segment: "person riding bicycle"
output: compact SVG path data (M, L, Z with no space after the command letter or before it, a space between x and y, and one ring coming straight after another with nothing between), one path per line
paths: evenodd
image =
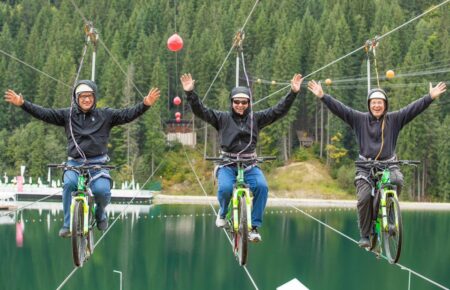
M323 92L321 84L313 80L308 83L308 89L322 101L327 106L330 111L351 126L356 136L359 147L359 160L375 160L392 161L397 159L395 149L398 137L402 128L422 112L437 98L446 91L446 87L445 83L441 82L434 87L430 84L428 94L397 111L392 112L388 112L388 98L385 91L378 88L370 90L367 98L368 112L361 112L348 107L331 96ZM371 232L372 211L373 211L371 198L372 186L368 178L370 171L366 166L357 166L356 171L355 183L357 191L358 224L361 238L357 244L361 247L370 247L369 236ZM403 176L398 167L399 166L392 166L390 179L392 184L396 185L399 195L403 180Z
M210 124L218 131L221 145L222 155L232 158L246 158L251 159L256 157L256 146L260 130L281 118L287 114L300 90L303 79L300 74L295 74L291 82L291 90L279 103L272 107L261 111L251 112L251 90L247 87L236 87L232 89L230 95L231 107L230 111L219 111L208 108L202 103L194 90L195 81L190 74L183 74L180 79L188 101L194 114L201 119ZM263 215L268 196L268 185L263 173L259 167L251 163L246 169L244 178L254 196L253 200L252 221L252 230L249 234L249 240L254 242L261 241L261 237L258 231L262 224ZM218 190L217 195L220 206L216 221L216 227L224 227L227 223L225 218L236 180L237 169L234 164L228 164L219 167L216 174L218 179Z
M82 80L77 82L72 93L73 108L54 109L41 107L26 100L19 94L10 89L5 92L5 100L10 103L21 108L32 116L45 122L59 126L64 126L68 142L68 159L67 164L73 166L85 164L104 164L109 161L107 145L112 127L131 122L143 114L156 102L160 95L159 88L152 88L142 102L132 107L124 109L96 108L96 104L99 96L96 84L89 80ZM91 173L90 186L97 205L95 216L99 230L105 230L108 226L108 222L104 208L109 204L111 197L111 178L108 170L101 170ZM70 215L71 193L77 190L78 172L68 170L64 172L63 200L64 222L58 236L65 237L70 236Z

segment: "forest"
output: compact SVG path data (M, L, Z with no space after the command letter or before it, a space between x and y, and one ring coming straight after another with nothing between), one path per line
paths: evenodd
M191 150L199 156L218 154L217 138L213 128L194 118L185 100L179 78L182 73L190 72L196 81L196 90L208 107L228 111L230 104L228 96L236 81L236 52L232 40L245 23L239 83L247 86L247 76L254 98L256 111L276 104L288 91L289 81L295 73L310 74L362 46L369 40L389 32L441 2L434 0L266 0L262 1L204 0L9 0L0 2L0 87L4 91L9 88L21 93L25 99L45 107L60 108L69 107L74 81L83 58L79 79L90 79L93 45L86 45L87 52L82 54L86 43L85 22L91 20L100 37L96 47L96 82L99 88L98 107L124 108L141 101L152 86L162 90L161 99L147 113L131 124L114 128L110 137L109 154L113 163L121 166L115 177L119 183L132 173L143 184L164 159L159 175L169 179L177 174L178 162L186 163L180 145L166 141L167 126L175 120L174 114L179 111L184 124L189 124L196 132L197 146ZM393 32L379 41L375 54L361 50L311 75L305 80L298 99L286 117L262 131L259 142L261 154L279 156L277 166L293 160L307 151L328 165L334 177L354 176L354 162L358 152L353 131L346 124L328 112L306 87L307 80L321 80L326 92L355 109L367 111L367 57L371 62L371 87L379 86L388 92L390 111L397 110L428 93L429 85L442 81L450 85L450 3L441 7ZM403 129L397 144L397 153L400 159L421 160L418 170L405 169L408 196L442 200L450 199L450 139L450 100L448 91ZM67 157L65 135L62 129L37 120L2 100L0 104L0 174L17 175L20 165L27 165L27 176L46 178L47 174L46 164L64 161ZM175 53L167 49L167 39L176 32L184 41L183 49ZM309 137L313 142L312 147L301 146L298 136ZM395 71L395 78L388 79L384 74L389 70ZM175 96L183 98L180 106L173 105Z

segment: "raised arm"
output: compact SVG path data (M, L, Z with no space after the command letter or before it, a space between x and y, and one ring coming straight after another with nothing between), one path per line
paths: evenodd
M411 121L426 109L431 104L433 100L438 99L446 90L446 86L444 82L439 82L434 88L430 82L429 87L429 93L421 98L411 103L405 107L396 112L393 112L394 116L396 115L400 123L400 127L402 127Z
M46 108L36 105L24 100L23 96L10 89L8 89L5 93L4 97L5 101L15 106L20 107L26 112L38 119L48 123L60 126L63 126L65 123L64 113L65 109L52 109Z
M220 112L211 109L205 106L201 101L198 96L194 91L195 85L195 81L192 77L190 73L184 74L179 78L181 82L187 98L187 100L195 116L210 124L218 130L219 122L219 118Z
M275 105L267 109L260 111L256 112L255 115L258 121L259 128L262 128L278 120L287 114L289 110L292 106L295 100L297 95L300 91L301 86L303 79L301 74L295 74L291 81L291 89L289 93L279 102Z
M308 83L308 90L310 91L317 97L327 106L330 111L352 127L353 127L356 119L357 115L362 113L347 106L329 95L324 94L321 84L317 82L313 80Z
M160 95L160 90L157 88L151 88L147 96L143 100L143 102L131 107L123 109L110 109L112 121L112 126L128 123L134 120L140 116L144 113L159 99Z

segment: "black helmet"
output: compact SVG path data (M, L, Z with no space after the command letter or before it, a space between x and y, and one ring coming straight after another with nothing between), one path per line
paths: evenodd
M367 104L369 112L370 112L370 100L373 99L383 99L385 102L385 112L387 112L388 108L388 100L386 92L384 90L379 88L374 88L376 89L371 89L368 93L367 100Z
M250 95L251 93L249 87L239 86L232 89L230 95L230 100L234 98L235 97L239 97L246 98L250 99Z

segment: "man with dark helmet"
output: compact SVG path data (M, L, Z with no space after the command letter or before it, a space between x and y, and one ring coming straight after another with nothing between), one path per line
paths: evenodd
M398 137L402 128L422 112L437 98L446 91L446 83L440 82L433 88L430 82L429 93L416 101L397 111L392 112L388 112L388 99L384 90L378 88L369 91L367 100L368 102L368 112L360 112L349 107L323 92L321 85L313 80L308 83L308 89L322 101L327 106L330 111L351 126L356 136L359 147L359 160L383 160L388 161L397 159L395 149ZM372 188L368 179L369 171L365 166L357 166L356 171L355 183L357 191L357 195L358 223L361 237L359 243L359 247L370 247L369 236L371 232L372 203L371 198L371 192ZM391 168L391 182L397 185L399 195L403 181L403 177L397 165Z
M201 102L194 90L195 81L190 74L183 74L180 79L188 101L194 114L201 119L210 124L218 131L222 155L232 158L251 158L256 157L256 147L260 130L281 118L287 114L298 94L303 80L301 74L295 74L291 82L291 90L279 103L272 107L261 111L252 112L251 92L248 87L234 87L230 94L231 107L230 111L219 111L208 108ZM252 164L246 168L244 175L245 182L250 186L253 196L252 224L253 228L249 235L249 240L253 242L261 241L261 237L257 229L261 226L268 195L268 185L263 173L258 166ZM227 223L225 219L236 178L237 170L235 164L220 166L217 172L218 184L218 197L220 208L216 221L216 227L224 227Z
M153 87L141 103L125 109L96 108L96 104L99 97L96 84L89 80L80 80L73 89L72 100L75 106L69 108L57 109L44 108L27 101L20 95L9 89L5 93L5 100L10 103L21 108L32 116L45 122L59 126L64 126L68 142L68 159L67 164L73 166L84 164L104 164L109 161L107 145L112 127L130 122L142 115L156 102L160 95L159 89ZM91 171L90 186L97 204L95 216L98 230L106 230L108 222L104 208L109 204L111 196L111 179L108 170ZM69 227L70 223L70 215L71 193L77 189L78 172L67 170L64 174L63 200L64 220L63 226L59 232L59 236L68 238L71 234Z

